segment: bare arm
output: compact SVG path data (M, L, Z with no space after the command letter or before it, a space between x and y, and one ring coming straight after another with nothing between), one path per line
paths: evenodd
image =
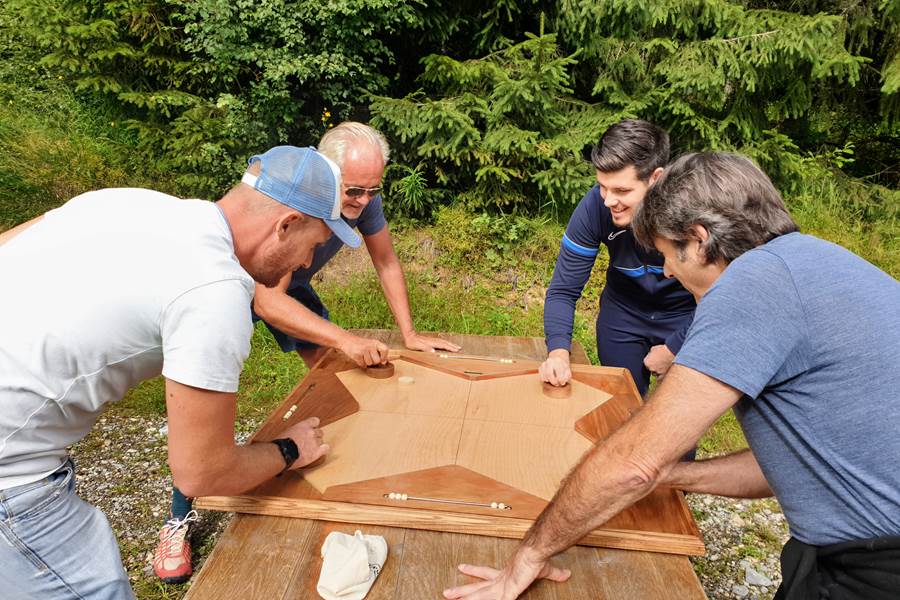
M408 348L418 350L428 351L436 349L458 351L460 346L439 338L423 336L414 329L408 297L407 285L402 267L394 249L387 225L378 232L363 238L377 273L387 302Z
M322 346L340 349L361 367L387 361L388 347L379 341L356 336L316 314L286 292L291 280L291 274L287 274L275 287L270 288L257 284L254 300L254 309L256 314L272 326L293 337L310 341Z
M758 498L771 497L773 493L753 453L749 449L708 460L693 462L681 462L675 465L662 483L685 491L741 498Z
M270 443L253 444L244 446L237 445L234 440L235 394L211 391L189 386L166 379L166 398L169 432L168 450L169 462L175 485L189 497L205 495L229 495L242 493L271 478L284 470L285 462L277 446ZM297 443L301 455L291 468L304 466L323 456L329 449L322 441L317 419L313 418L294 425L285 431L283 437L289 437Z
M480 567L464 567L463 572L489 580L447 590L443 594L449 598L501 598L505 600L516 598L538 577L548 577L559 580L568 577L549 565L549 558L574 544L583 536L644 496L665 480L681 456L690 449L715 420L742 396L739 391L690 368L675 365L646 405L631 419L612 435L587 452L579 464L566 478L552 501L538 518L506 568L498 572Z
M43 219L43 214L26 222L20 224L4 232L0 233L0 246L1 246L36 223Z

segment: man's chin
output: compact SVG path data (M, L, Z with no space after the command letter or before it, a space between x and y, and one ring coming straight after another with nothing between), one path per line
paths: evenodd
M614 225L620 228L626 228L631 224L631 220L630 216L626 216L613 216L613 221Z

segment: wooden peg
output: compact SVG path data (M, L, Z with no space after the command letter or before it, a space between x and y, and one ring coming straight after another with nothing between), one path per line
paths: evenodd
M542 382L542 388L545 396L556 399L563 399L571 397L571 383L567 383L562 386L555 386L547 382Z
M366 375L376 379L387 379L392 377L395 372L395 368L393 362L387 362L383 364L369 366L365 368Z

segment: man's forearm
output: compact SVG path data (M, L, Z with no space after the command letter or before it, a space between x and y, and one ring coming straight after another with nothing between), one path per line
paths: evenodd
M671 469L723 412L732 406L741 395L738 391L698 372L675 365L646 405L617 431L590 450L563 483L551 502L536 521L522 544L540 559L546 559L572 545L587 533L605 522L653 490L656 485L667 480ZM703 401L691 401L701 397Z
M203 471L195 470L183 479L178 472L173 471L174 483L184 494L191 497L215 495L234 495L243 493L272 478L284 469L285 463L277 445L269 443L261 443L244 446L237 446L221 452L216 456L205 456Z
M689 492L702 493L741 498L756 498L771 497L773 493L753 454L749 449L732 454L703 461L677 463L661 483Z
M655 481L644 477L618 455L616 449L605 443L592 449L564 481L551 502L538 518L523 541L523 545L534 551L539 559L547 559L573 545L586 534L602 524L650 492L655 486Z
M256 309L258 316L271 326L286 334L298 339L309 341L325 347L339 347L342 340L350 334L339 326L317 315L295 299L285 293L272 290L262 299L258 290Z

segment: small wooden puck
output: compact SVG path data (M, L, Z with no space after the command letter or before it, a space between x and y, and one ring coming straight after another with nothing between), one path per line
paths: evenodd
M562 386L555 386L547 382L542 382L543 394L551 398L560 399L570 398L571 394L572 385L569 382Z
M387 362L380 365L374 365L366 367L365 371L368 376L378 379L386 379L391 377L394 375L395 369L393 362Z

